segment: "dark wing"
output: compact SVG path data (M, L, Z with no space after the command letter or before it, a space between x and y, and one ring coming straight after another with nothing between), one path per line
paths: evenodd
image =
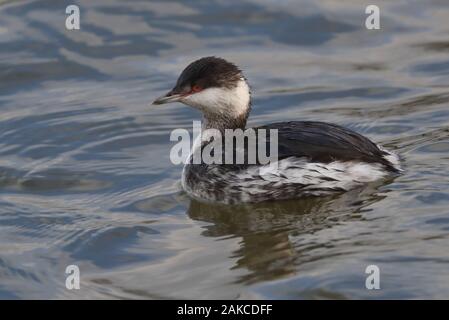
M384 157L387 153L381 150L371 141L367 138L355 132L337 125L322 122L300 121L291 121L271 124L255 128L256 130L263 129L278 129L278 155L279 159L291 157L304 157L313 162L318 162L327 163L335 161L358 161L372 163L382 163L388 170L397 171Z

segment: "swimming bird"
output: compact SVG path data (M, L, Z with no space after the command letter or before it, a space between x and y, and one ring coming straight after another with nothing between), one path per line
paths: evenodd
M186 193L190 196L201 201L225 203L229 204L291 199L313 196L324 196L357 188L367 183L398 174L401 170L399 156L355 132L335 124L316 121L289 121L269 124L260 127L252 128L257 132L263 130L277 130L277 137L276 141L266 136L264 141L268 146L275 142L277 147L276 167L259 161L255 163L243 162L238 164L193 162L194 151L203 150L216 139L202 138L194 144L190 156L183 169L181 184ZM234 64L218 57L204 57L189 64L181 73L173 89L153 102L156 105L175 102L179 102L199 110L203 116L201 129L224 133L228 130L245 130L248 117L251 110L251 94L249 85L241 70ZM248 147L246 143L243 148L246 156Z

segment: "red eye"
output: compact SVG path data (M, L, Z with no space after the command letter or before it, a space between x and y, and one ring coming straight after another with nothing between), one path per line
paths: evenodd
M194 92L198 92L202 90L202 87L198 85L193 85L192 87L192 91Z

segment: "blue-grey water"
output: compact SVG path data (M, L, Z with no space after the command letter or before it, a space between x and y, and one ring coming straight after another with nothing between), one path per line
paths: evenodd
M347 0L290 1L121 1L117 0L51 1L0 1L0 299L205 298L268 298L272 299L449 298L449 3L445 0L378 1L381 12L381 30L365 29L365 7L374 1ZM252 86L253 109L249 125L295 119L320 120L341 124L361 133L401 154L405 171L402 176L333 197L239 206L207 205L190 200L180 189L181 167L170 163L170 132L177 128L190 128L200 114L180 104L150 107L149 102L172 87L180 71L191 61L205 55L220 55L241 66ZM81 30L65 29L65 6L75 2L81 9ZM376 264L380 271L380 290L365 289L365 267ZM81 275L80 290L66 290L66 266L79 265Z

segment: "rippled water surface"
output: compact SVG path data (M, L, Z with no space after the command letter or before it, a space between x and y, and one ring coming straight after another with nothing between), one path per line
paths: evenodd
M412 1L381 1L381 31L365 29L365 7L372 2L356 0L292 1L122 1L114 0L72 1L0 1L0 6L0 298L276 298L297 299L344 298L449 298L449 4L446 0ZM254 106L249 125L296 119L330 121L349 127L398 152L403 158L405 174L395 179L333 197L242 206L205 205L191 200L182 192L179 182L182 168L169 162L170 132L176 128L190 128L200 114L180 104L152 107L148 103L172 86L182 68L192 60L205 55L220 55L240 65L252 85ZM65 7L73 2L81 8L81 31L65 30ZM365 290L365 266L376 264L381 271L381 290ZM74 263L81 269L81 290L65 289L65 268Z

